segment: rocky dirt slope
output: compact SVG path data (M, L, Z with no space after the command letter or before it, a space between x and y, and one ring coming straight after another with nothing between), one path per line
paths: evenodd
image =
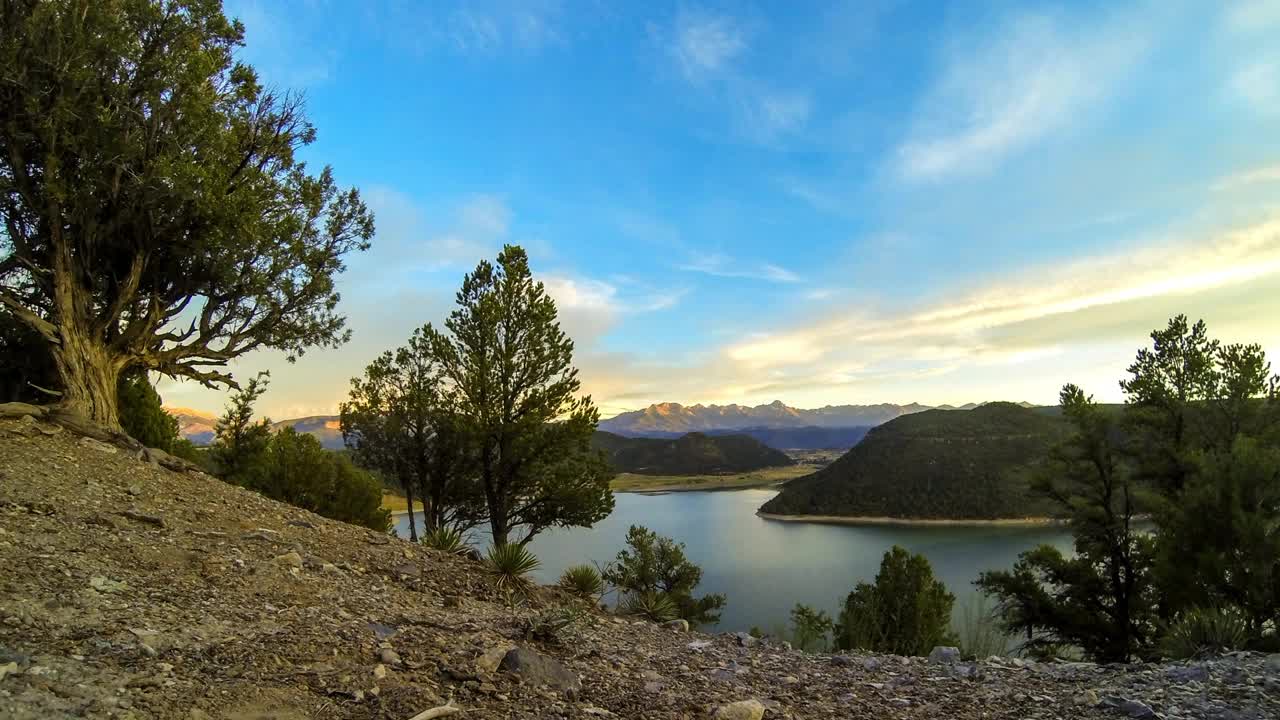
M949 718L1280 717L1280 658L1243 654L1189 665L1105 667L995 660L975 664L915 658L810 655L732 635L710 636L589 612L554 637L529 637L529 623L570 602L547 588L512 609L478 564L297 510L203 475L170 472L131 452L28 417L0 420L0 717L8 719L78 717L289 720L304 718L707 718Z

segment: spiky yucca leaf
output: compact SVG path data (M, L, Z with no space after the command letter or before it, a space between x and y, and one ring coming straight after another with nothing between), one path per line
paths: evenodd
M623 602L621 608L624 613L640 616L655 622L664 622L676 619L679 615L679 609L669 596L662 593L645 592L629 594Z
M447 554L465 554L470 548L466 543L462 532L454 528L446 527L439 527L425 533L421 538L421 544Z
M486 561L490 570L495 576L500 589L509 588L522 591L528 588L529 580L524 576L539 567L539 560L523 545L508 543L509 544L491 546Z
M594 566L584 564L568 567L561 576L558 582L560 587L571 594L583 599L590 600L600 596L604 591L604 582L598 570Z
M1243 649L1249 640L1249 624L1243 613L1233 608L1195 608L1180 615L1167 629L1160 648L1166 656L1175 659L1185 659L1220 654L1227 651Z

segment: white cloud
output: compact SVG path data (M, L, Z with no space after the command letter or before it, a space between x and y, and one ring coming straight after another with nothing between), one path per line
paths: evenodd
M1269 58L1248 64L1238 69L1232 76L1230 86L1232 92L1256 112L1271 114L1280 113L1280 58Z
M1226 26L1233 31L1243 33L1253 33L1270 29L1280 24L1280 3L1273 0L1239 0L1225 4L1224 18Z
M808 93L796 91L778 91L754 89L745 92L740 102L739 114L745 134L762 142L769 142L781 135L797 131L805 125L812 111L812 99Z
M1260 184L1280 183L1280 164L1259 167L1230 175L1219 180L1213 184L1212 189L1217 192L1227 191Z
M735 58L747 50L747 39L744 29L731 17L694 9L682 9L677 14L669 51L678 62L686 78L697 83L708 75L722 70Z
M755 265L739 263L732 258L721 254L698 254L689 261L676 267L680 270L720 277L750 279L781 283L797 283L803 281L799 275L778 265L767 263Z
M1066 30L1066 23L1046 15L1026 15L1001 27L998 35L973 48L953 49L936 87L926 96L910 136L898 149L899 172L908 179L931 179L988 169L1007 156L1064 127L1111 91L1148 46L1146 35L1136 23L1114 23L1087 35Z
M491 53L510 48L533 51L562 42L563 38L558 29L561 10L559 2L535 2L527 0L519 3L507 3L471 4L450 14L445 24L447 36L456 50L471 53Z

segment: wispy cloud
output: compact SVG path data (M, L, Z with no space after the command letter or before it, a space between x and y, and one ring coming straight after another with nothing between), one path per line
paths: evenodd
M561 8L558 2L528 2L515 3L472 3L449 14L444 24L446 36L457 50L470 53L491 53L506 49L535 51L564 41L559 29Z
M1236 97L1256 112L1267 114L1280 114L1280 57L1269 57L1242 66L1233 73L1229 87Z
M756 264L742 263L722 254L698 254L685 263L676 266L678 270L699 273L718 277L750 279L779 283L797 283L802 281L801 277L795 273L780 266L769 263Z
M700 82L709 75L725 69L732 60L744 52L748 46L746 31L732 17L697 9L681 9L677 14L669 43L668 50L678 63L686 78L693 82Z
M1065 20L1044 14L1021 16L1002 26L994 38L985 38L975 47L954 47L937 84L920 107L913 131L896 152L899 171L907 179L924 180L988 169L1006 157L1063 128L1087 108L1108 95L1145 51L1149 41L1141 26L1124 18L1085 35L1069 30Z
M1254 168L1224 177L1213 184L1212 189L1216 192L1224 192L1261 184L1280 183L1280 164Z
M1242 33L1253 33L1268 30L1275 27L1280 26L1280 4L1270 0L1235 0L1237 1L1224 3L1224 21L1229 30Z

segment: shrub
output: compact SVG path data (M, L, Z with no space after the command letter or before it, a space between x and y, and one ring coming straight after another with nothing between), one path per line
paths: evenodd
M582 564L570 567L565 570L558 581L560 587L571 594L585 600L593 600L604 593L604 582L598 570L594 566Z
M466 554L471 548L466 542L462 531L456 528L440 526L434 529L426 531L420 538L420 542L426 546L446 554L461 555Z
M146 373L133 373L119 377L117 389L119 421L124 431L147 447L156 448L175 454L174 447L180 440L177 420L163 409L161 398L149 381Z
M956 640L963 657L980 659L992 656L1002 656L1008 652L1009 638L1002 630L999 619L985 594L981 594L961 604L959 623L953 623L951 634Z
M874 584L859 583L847 598L835 628L835 644L838 649L863 649L909 656L927 655L933 647L944 643L955 597L933 575L927 559L918 554L912 554L897 545L885 554Z
M795 644L800 650L819 649L824 649L827 643L826 636L833 628L833 621L826 612L814 609L806 605L797 603L791 612L791 626Z
M549 643L559 643L562 638L562 633L580 621L583 615L582 609L573 607L561 607L547 610L525 619L523 623L523 634L526 640L536 640Z
M676 619L680 616L680 610L668 594L657 592L634 592L627 595L619 607L623 613L643 617L654 622L660 623Z
M1243 649L1247 645L1250 635L1249 621L1244 613L1234 608L1196 608L1183 613L1167 628L1161 646L1164 656L1175 659L1185 659L1220 654L1227 651Z
M525 576L539 567L539 561L525 546L513 543L492 546L489 550L486 561L490 571L495 577L499 590L514 590L520 592L527 590L530 583Z
M687 560L684 553L684 545L640 526L631 526L627 536L628 548L619 552L616 560L605 569L603 579L618 589L625 597L653 595L664 595L676 610L676 616L695 624L713 624L719 621L719 610L724 606L725 597L717 593L695 598L692 593L701 580L702 569Z

